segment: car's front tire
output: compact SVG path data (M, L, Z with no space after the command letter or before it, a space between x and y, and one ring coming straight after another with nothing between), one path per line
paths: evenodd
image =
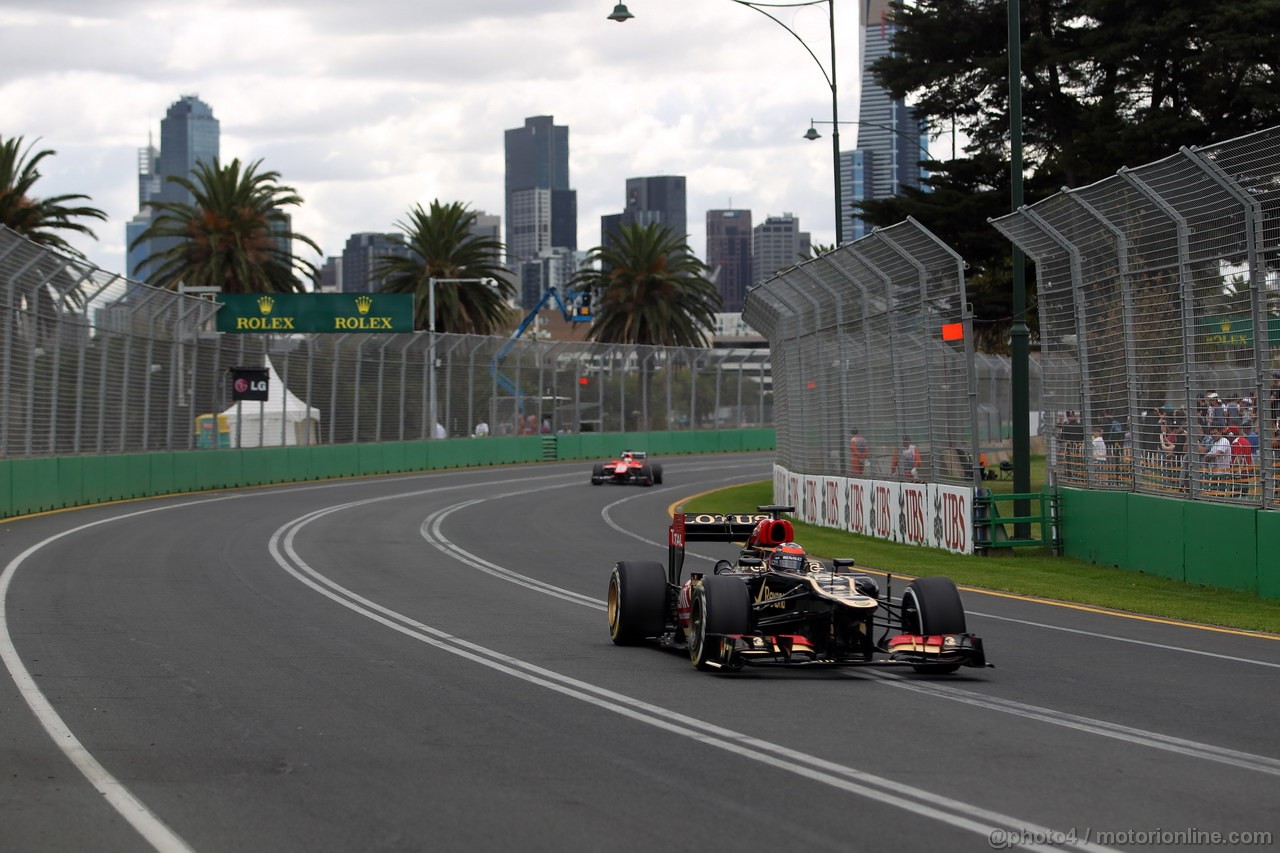
M690 605L690 628L687 640L691 661L696 668L703 671L717 668L732 669L739 668L722 659L722 645L720 639L711 635L724 634L749 634L751 630L751 597L746 585L740 577L713 575L703 576L701 583L693 587Z
M638 478L641 484L647 487L654 485L655 481L654 477L654 473L651 467L646 464L639 469Z
M607 612L611 639L617 645L631 645L662 634L666 628L668 589L665 566L655 561L621 561L616 564L610 576L607 599Z
M912 580L903 593L901 611L903 633L930 636L966 633L966 617L959 593L953 581L945 577L926 577ZM959 669L960 664L947 663L943 664L920 664L913 667L917 672L936 674L952 673Z
M654 483L659 485L663 483L663 470L661 465L651 465L654 479Z

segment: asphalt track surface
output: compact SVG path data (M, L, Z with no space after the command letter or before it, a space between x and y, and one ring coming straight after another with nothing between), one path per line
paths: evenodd
M964 851L1053 842L1052 849L1142 848L1143 832L1277 832L1280 812L1279 643L1274 638L1188 628L966 590L970 630L983 636L994 668L927 677L904 670L752 670L729 676L699 673L676 653L611 645L604 610L608 572L617 559L664 559L668 505L687 494L768 476L770 456L748 455L666 458L663 487L590 487L587 464L553 464L307 484L107 505L0 523L0 801L3 851L819 851ZM697 543L688 565L732 552L732 545Z

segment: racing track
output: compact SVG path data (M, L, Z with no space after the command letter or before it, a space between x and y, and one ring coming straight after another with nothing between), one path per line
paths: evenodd
M0 797L5 804L3 850L19 851L687 850L990 850L989 833L1013 829L1013 841L1059 832L1057 849L1103 849L1097 831L1277 831L1280 747L1274 721L1280 641L1146 621L966 591L971 630L983 636L996 668L931 678L900 670L750 671L729 677L696 673L680 655L610 644L602 610L608 571L616 559L665 559L666 508L674 499L721 484L767 477L770 456L665 458L666 485L653 488L590 487L584 463L438 473L177 497L21 519L0 526L0 661ZM720 556L725 545L691 545L691 555Z

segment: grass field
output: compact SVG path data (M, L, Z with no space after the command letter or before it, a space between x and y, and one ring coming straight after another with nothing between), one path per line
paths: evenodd
M1168 619L1273 634L1280 640L1280 601L1263 599L1255 595L1196 586L1136 572L1095 565L1076 560L1023 550L987 557L959 555L938 550L891 543L836 530L795 522L797 539L812 554L824 558L851 557L864 569L906 576L947 575L963 586L1069 602ZM743 512L772 502L772 483L767 481L717 491L688 500L680 506L686 512Z

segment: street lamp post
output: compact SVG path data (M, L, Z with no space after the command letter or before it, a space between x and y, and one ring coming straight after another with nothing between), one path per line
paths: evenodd
M803 138L812 141L821 138L821 134L813 126L818 123L827 124L839 124L862 125L873 127L887 131L911 142L924 154L924 159L933 159L926 145L916 138L896 127L880 123L860 120L832 122L821 120L811 119L810 128L803 134Z
M1026 494L1030 492L1030 459L1029 336L1026 315L1025 263L1022 250L1015 241L1012 251L1012 271L1011 392L1013 487L1015 493ZM1011 208L1015 212L1023 205L1023 142L1022 137L1020 0L1008 0L1008 47L1011 154ZM1030 523L1015 525L1015 535L1019 538L1029 538ZM1029 502L1016 502L1014 509L1015 515L1029 516Z
M817 64L831 92L833 134L832 139L834 198L836 245L843 243L843 231L841 209L842 192L840 166L838 103L836 68L836 46L834 12L834 0L807 0L803 2L781 3L759 3L746 0L730 0L730 2L753 9L769 18L793 36ZM797 33L768 10L806 7L827 5L830 40L830 73L807 43ZM607 19L622 23L635 17L623 3L618 3Z
M436 427L438 420L436 393L436 349L437 345L435 299L436 284L490 283L490 278L440 278L430 277L428 281L428 296L429 366L428 377L429 423L428 427L432 439L436 438Z

